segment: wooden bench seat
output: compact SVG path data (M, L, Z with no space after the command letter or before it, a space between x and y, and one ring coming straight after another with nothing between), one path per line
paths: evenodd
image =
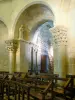
M21 83L14 81L10 80L6 80L4 84L7 84L6 90L6 94L8 98L8 100L10 100L11 95L13 98L14 96L14 100L25 100L25 96L27 96L27 100L29 100L29 96L30 98L29 94L30 88L28 85L25 85Z
M25 72L14 72L15 77L21 78L25 78L26 74Z
M75 75L68 75L67 73L66 78L71 78L72 79L71 82L71 86L74 87L75 87Z
M48 95L47 95L44 97L45 94L36 92L32 92L31 90L30 95L31 97L35 99L42 100L52 100L51 95L52 94Z
M56 86L53 88L53 91L55 96L56 95L56 96L61 97L67 100L69 99L69 100L72 100L74 97L71 95L73 91L69 91L67 90L67 88L73 88L71 87L71 81L73 79L69 78L69 79L66 79L66 78L57 78L57 80L66 81L66 82L63 87L59 87L59 86L56 87ZM68 94L69 92L70 94ZM67 91L68 91L68 92Z
M53 88L52 84L53 86L52 82L48 82L50 83L41 91L35 91L31 89L30 90L30 96L35 99L40 100L52 100L52 86ZM33 88L32 86L31 88ZM49 94L51 95L48 95Z
M57 88L59 87L55 88L52 90L56 93L62 94L63 96L64 92L64 89L62 88Z

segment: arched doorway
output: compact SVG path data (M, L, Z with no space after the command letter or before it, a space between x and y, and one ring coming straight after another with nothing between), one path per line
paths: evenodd
M53 62L52 64L53 60L53 43L52 45L53 42L52 35L49 30L52 26L53 28L53 22L48 20L49 21L46 21L42 24L39 26L37 26L36 30L34 29L36 31L31 31L35 33L31 41L33 43L38 46L37 51L38 49L37 56L37 67L39 68L36 68L36 64L35 55L34 57L33 61L34 59L34 65L33 69L37 70L42 73L49 73L47 72L52 73L53 73Z

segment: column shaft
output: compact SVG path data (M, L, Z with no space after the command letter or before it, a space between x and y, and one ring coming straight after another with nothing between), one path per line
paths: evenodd
M5 41L7 45L7 48L9 52L9 73L12 73L16 71L16 53L18 44L17 40L11 39L13 40L9 40Z
M67 73L67 58L66 47L64 46L59 46L57 52L58 50L56 60L56 65L54 67L54 72L59 74L60 77L65 77Z
M11 73L15 72L16 64L16 53L15 52L11 52L10 50L9 57L9 72Z
M71 47L70 49L69 47L68 54L68 74L73 75L75 75L75 47Z
M31 71L33 71L33 47L31 47Z
M54 55L54 73L60 74L58 75L61 77L66 77L67 71L67 65L68 67L67 60L67 39L68 29L63 26L57 26L55 27L50 30L52 33L53 37L53 41Z
M16 71L19 72L26 72L27 74L29 66L28 63L26 52L27 48L26 50L27 45L26 47L27 44L26 41L25 42L22 38L21 41L19 38L18 43L18 48L16 54Z
M37 60L37 51L35 52L36 58L36 69L35 67L37 73L38 71Z

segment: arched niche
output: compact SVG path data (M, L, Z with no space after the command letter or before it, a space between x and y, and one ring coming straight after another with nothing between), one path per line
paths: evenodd
M23 11L17 21L15 28L14 38L19 39L19 30L22 24L24 26L23 30L24 30L23 36L23 40L30 41L31 41L34 36L35 33L37 29L41 27L42 24L42 26L46 23L50 23L51 25L51 27L53 27L54 15L51 9L49 9L46 5L42 4L35 4L28 7L28 8ZM23 45L20 50L20 53L24 54L22 57L22 62L23 60L22 64L25 64L23 62L25 61L26 66L28 66L27 62L28 63L29 63L26 57L26 52L25 54L26 50L25 48L27 47L23 48L25 47ZM19 57L16 58L18 59ZM16 54L18 55L18 53ZM19 65L18 63L17 65ZM50 29L50 26L49 27Z
M31 40L30 41L34 44L38 46L37 49L38 50L37 53L37 67L39 68L36 68L36 56L34 51L33 56L33 69L38 69L38 71L42 73L45 72L53 73L53 68L52 70L53 66L52 62L53 60L53 45L52 44L53 42L52 33L48 30L53 27L53 21L49 20L45 20L40 22L32 29L31 34ZM30 58L31 54L30 54L26 57L28 58ZM34 45L34 50L36 48ZM26 53L27 55L27 50ZM31 59L27 59L29 60Z
M9 60L8 59L8 53L6 49L6 46L5 41L8 37L8 29L4 22L0 20L0 71L8 71L9 68L8 67Z

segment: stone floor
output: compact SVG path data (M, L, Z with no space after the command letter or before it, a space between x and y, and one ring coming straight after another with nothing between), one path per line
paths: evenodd
M53 100L64 100L66 99L59 98L57 97ZM4 100L8 100L7 96L6 98L5 96ZM14 98L12 96L10 100L14 100ZM31 98L30 100L35 100ZM26 97L25 100L27 100ZM75 100L75 98L73 99L74 100ZM2 100L1 98L0 100Z
M53 100L64 100L66 99L58 98L60 97L55 97L55 99ZM3 100L8 100L8 98L5 94L4 96L4 99ZM10 100L15 100L14 97L10 96ZM31 98L30 98L30 100L35 100ZM2 100L1 98L0 96L0 100ZM25 99L26 100L27 100L26 96ZM22 100L22 98L19 99ZM74 100L75 100L75 98L73 99ZM17 98L18 98L18 97L17 96Z
M56 98L54 99L57 100L64 100L66 99ZM75 98L73 99L74 100L75 100Z

